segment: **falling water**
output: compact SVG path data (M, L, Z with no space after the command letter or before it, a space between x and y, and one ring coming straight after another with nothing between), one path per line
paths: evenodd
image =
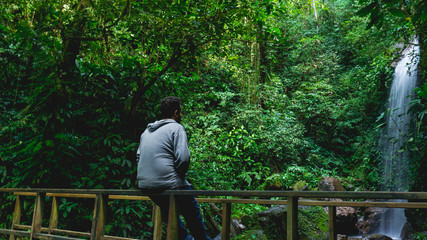
M394 76L391 87L388 105L388 110L385 133L380 140L379 146L383 157L383 183L381 187L383 191L407 191L409 187L409 181L408 177L409 171L409 155L408 151L404 150L404 144L409 140L410 122L410 116L408 113L409 104L413 97L413 91L416 86L417 69L419 51L418 42L414 41L403 53L404 57L399 61L395 69ZM395 239L400 239L401 231L406 220L404 209L392 209L387 211L380 223L379 233L389 236Z

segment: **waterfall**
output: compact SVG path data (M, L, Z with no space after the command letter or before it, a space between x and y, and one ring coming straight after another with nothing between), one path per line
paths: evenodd
M404 150L404 145L410 138L410 115L408 114L409 104L413 97L413 91L416 87L417 75L417 68L419 52L418 42L415 40L403 53L403 57L398 63L395 69L393 81L392 82L388 104L388 113L386 119L386 126L384 133L380 139L379 146L383 161L383 182L381 186L381 190L386 191L407 191L409 187L409 155L408 151ZM400 239L401 231L406 220L404 209L390 208L384 216L380 223L379 233L389 236L395 239Z

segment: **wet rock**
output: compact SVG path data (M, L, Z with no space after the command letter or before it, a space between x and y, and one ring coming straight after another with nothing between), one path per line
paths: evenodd
M409 240L411 235L413 231L413 229L410 223L408 222L406 222L402 229L401 234L400 236L401 240Z
M361 218L357 221L356 227L358 230L360 234L365 235L372 234L379 226L381 219L382 215L389 209L373 207L372 208L368 208L364 210L361 214Z
M393 239L385 235L377 234L373 234L375 235L371 235L366 238L366 240L393 240Z

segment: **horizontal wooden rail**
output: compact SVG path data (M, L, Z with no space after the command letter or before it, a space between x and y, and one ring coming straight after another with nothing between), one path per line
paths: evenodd
M287 239L298 239L297 212L297 205L318 206L328 207L329 229L330 240L336 240L334 223L336 219L336 207L342 206L355 207L415 208L427 208L427 192L333 192L275 191L228 191L196 190L169 190L159 194L149 194L136 190L86 189L48 189L0 188L0 192L15 194L17 199L11 229L0 229L0 234L10 235L10 240L23 236L32 239L68 239L72 240L80 238L93 239L132 240L131 238L126 238L104 235L106 216L107 200L123 200L150 201L149 195L159 195L172 196L176 195L213 196L222 198L197 198L197 202L223 204L222 235L222 240L228 240L230 236L230 217L233 204L287 205L288 205L287 222ZM59 229L57 228L58 218L58 211L57 198L83 198L95 200L94 213L91 232L81 232ZM32 225L20 225L20 219L23 197L36 197ZM177 213L171 196L171 205L167 239L176 239L176 225ZM49 227L41 227L44 202L46 197L52 198L52 206ZM158 207L153 210L154 240L161 239L161 222ZM409 202L397 202L383 201L387 199L405 199ZM328 200L322 200L341 198L346 201ZM359 201L363 199L373 199L376 201Z
M427 208L427 202L372 202L350 201L309 201L299 200L298 205L313 206L331 206L354 207L373 207L396 208ZM209 198L196 198L197 201L203 203L223 203L246 204L273 205L287 205L287 200L280 200L258 199L231 199ZM150 198L145 196L138 196L116 195L109 195L108 200L137 200L150 201ZM93 194L61 194L49 193L45 196L51 197L76 198L87 198L91 199L97 196ZM15 195L26 196L36 196L36 193L26 192L16 192Z
M57 229L53 229L52 232L54 234L68 235L68 236L84 238L90 238L91 234L88 232L83 232L68 230ZM17 224L16 226L15 224L15 229L24 230L26 231L21 231L29 234L24 236L30 236L28 230L31 230L31 225L23 225ZM105 235L104 238L106 240L132 240L132 238L128 238L113 236ZM41 230L42 233L46 233L49 232L49 228L43 227ZM0 232L1 234L2 230L6 232L10 232L13 230L1 229L0 228Z
M220 196L225 197L229 196L240 197L258 197L262 198L281 197L294 197L317 198L339 198L362 199L402 199L427 200L427 192L397 192L375 191L360 191L356 192L342 191L268 191L220 190L167 190L160 194L150 194L142 192L139 190L104 189L56 189L34 188L0 188L0 192L34 192L74 194L89 194L124 195L137 196L160 195L168 195L175 194L201 196Z
M331 206L354 207L373 207L396 208L427 208L427 202L372 202L350 201L311 201L299 200L298 205L309 206ZM197 201L203 203L221 203L247 204L270 205L287 205L287 200L280 200L258 199L231 199L209 198L196 198ZM86 198L93 199L97 196L93 194L63 194L47 193L46 196L49 197L77 198ZM116 195L109 195L108 198L110 200L129 200L150 201L150 198L146 196L138 196ZM14 195L27 196L36 196L36 193L32 192L15 192Z
M47 193L46 196L49 197L53 197L72 198L84 198L93 199L97 196L94 194L75 194L55 193ZM117 199L118 200L141 200L150 201L150 198L146 196L138 196L118 195L109 195L109 199L113 200ZM36 196L36 192L14 192L14 195L27 196Z
M0 234L12 235L25 237L29 237L31 234L30 232L26 231L11 230L7 229L0 229Z

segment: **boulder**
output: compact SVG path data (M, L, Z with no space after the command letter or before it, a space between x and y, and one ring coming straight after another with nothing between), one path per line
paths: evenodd
M393 240L393 239L385 235L377 234L373 234L375 235L371 235L366 238L366 240Z
M354 234L358 233L358 229L356 228L356 224L358 220L357 212L355 208L351 207L337 207L336 210L336 229L337 233L346 234Z
M280 240L286 240L286 225L287 207L282 205L278 205L270 208L264 211L260 212L255 215L263 231L267 236L271 236L271 239Z
M356 209L351 207L337 207L336 214L336 225L337 233L348 234L353 234L358 232L358 231L355 225L358 219ZM344 187L339 179L334 177L323 177L320 181L318 185L318 191L345 191ZM330 198L325 198L324 200L338 201L342 201L342 199L336 198L328 199Z
M379 226L381 219L382 215L389 209L383 208L371 207L373 208L366 208L361 214L361 218L357 221L356 226L360 234L364 235L372 234Z
M345 190L340 180L334 177L323 177L321 181L319 182L318 186L318 190L321 191L345 191Z
M296 191L304 191L308 190L308 185L306 181L302 180L300 181L299 181L293 186L293 190Z

